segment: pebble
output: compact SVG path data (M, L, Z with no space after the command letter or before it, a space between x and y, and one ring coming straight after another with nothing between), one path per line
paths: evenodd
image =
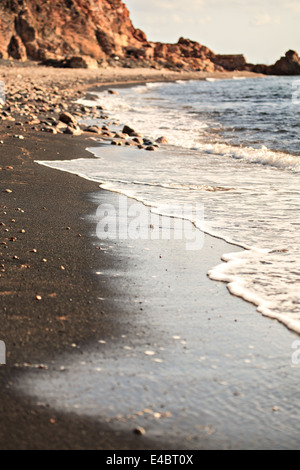
M139 426L140 427L137 427L133 430L134 434L138 435L142 436L140 435L145 435L146 433L145 429L144 428Z
M162 144L167 144L169 143L166 137L162 136L157 139L156 140L157 143Z
M60 114L59 119L60 121L66 124L71 124L71 123L77 126L77 121L73 115L68 112L65 112Z
M56 134L58 133L57 129L54 128L49 126L47 126L45 127L41 130L47 133Z
M102 132L101 128L97 126L90 126L85 128L84 127L84 132L89 132L99 134L103 133Z
M138 137L135 137L131 140L134 142L140 145L143 145L143 139Z
M134 129L130 128L129 126L125 125L123 128L122 133L125 134L129 135L130 136L135 133Z
M75 135L80 135L82 134L82 130L78 126L75 128L69 126L64 130L64 134Z
M156 354L154 351L153 351L147 350L149 351L145 351L144 354L148 356L152 356Z
M111 145L120 146L122 146L122 142L121 141L117 141L113 140L111 143Z
M111 138L114 137L114 134L108 131L103 131L102 134L103 137L107 137Z
M114 137L117 139L121 139L126 140L128 136L128 135L122 133L116 132Z

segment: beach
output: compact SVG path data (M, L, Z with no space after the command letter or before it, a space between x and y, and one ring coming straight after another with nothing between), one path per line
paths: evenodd
M257 314L253 305L230 295L225 284L211 281L207 276L208 269L219 264L222 254L241 250L216 238L205 236L205 246L197 254L186 251L182 240L102 242L95 235L95 212L100 203L117 205L117 194L99 189L98 183L39 165L35 161L69 160L76 158L90 158L91 134L73 135L54 135L18 125L18 121L2 120L1 125L1 242L1 302L2 306L1 337L7 347L7 365L0 368L2 425L0 431L0 448L5 449L133 449L296 448L298 444L297 402L291 399L297 392L298 368L291 363L291 345L298 337L277 322ZM66 111L73 106L69 103L89 89L150 81L200 79L209 75L142 70L73 71L26 67L18 69L2 67L0 76L11 88L13 78L30 80L33 86L57 86L58 98L66 99ZM106 397L115 397L108 405L117 408L106 414ZM86 390L100 390L102 382L109 385L100 392L86 396ZM120 376L128 374L131 378L125 386ZM139 426L145 430L144 436L133 433ZM174 261L174 252L183 254ZM86 383L86 389L75 385ZM170 386L174 392L167 398ZM121 411L115 405L121 401ZM112 393L114 382L119 384Z

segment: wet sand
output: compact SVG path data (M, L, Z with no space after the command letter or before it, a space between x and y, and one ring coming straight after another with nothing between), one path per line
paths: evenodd
M19 393L29 395L32 401L43 409L47 405L63 413L71 413L103 421L119 431L130 433L138 426L146 430L146 438L163 448L192 449L288 449L297 448L299 443L299 430L297 403L293 399L297 395L299 367L292 364L292 343L298 337L277 323L256 313L255 307L229 295L225 284L213 282L206 277L207 270L220 262L221 254L241 250L220 240L205 235L202 250L187 251L186 239L174 240L172 234L169 240L151 240L151 229L147 240L110 240L99 242L95 232L99 219L94 215L100 204L109 204L118 209L119 195L100 190L90 196L95 208L88 220L91 244L101 248L101 258L94 274L98 281L98 293L108 286L113 289L109 297L100 295L100 303L112 312L116 329L113 334L103 331L89 344L75 348L75 352L58 356L50 366L54 373L29 371L17 375L14 389ZM168 226L169 218L161 217L160 227ZM128 207L136 201L127 200ZM121 226L128 223L121 218ZM193 235L185 233L190 241Z
M98 298L100 294L109 298L114 294L108 285L100 289L93 271L101 265L105 269L105 262L100 257L100 251L90 243L90 226L82 219L94 209L87 196L97 189L97 185L74 176L52 171L35 163L35 159L57 159L57 152L64 157L89 155L84 150L87 144L85 139L69 137L24 133L25 139L19 145L9 133L2 135L1 160L2 167L11 166L12 170L1 170L1 223L1 241L7 245L1 245L1 263L4 267L1 273L1 340L5 341L7 350L7 365L0 367L0 402L2 421L0 432L0 448L5 449L55 449L66 448L73 449L88 448L103 449L152 448L153 444L137 440L133 433L120 433L105 424L59 413L46 407L42 409L26 397L14 394L15 374L38 366L40 372L62 353L74 352L73 343L84 345L103 334L114 335L118 327L115 311L108 304L105 308ZM10 189L13 193L2 193L3 189ZM15 237L16 241L10 241L10 237Z
M33 161L91 157L85 150L91 143L87 136L48 135L23 129L24 140L14 139L15 129L2 124L1 131L1 223L1 264L1 338L7 345L7 366L0 366L1 449L139 449L278 448L298 448L300 434L297 404L299 367L291 364L291 344L298 337L274 321L260 316L253 306L229 295L224 284L210 281L206 275L208 269L219 263L221 254L239 249L207 236L204 249L196 253L186 251L182 241L102 242L95 237L95 210L100 203L116 204L116 195L98 189L96 184L72 175L38 165ZM137 436L133 432L137 425L147 430L145 436Z

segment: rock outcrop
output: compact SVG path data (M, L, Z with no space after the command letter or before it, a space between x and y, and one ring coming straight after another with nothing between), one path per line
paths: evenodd
M148 42L145 33L139 29L134 28L125 4L120 0L2 0L0 4L0 58L24 61L29 60L39 61L45 64L66 67L73 67L94 68L101 64L109 63L132 67L144 65L155 67L165 67L173 69L203 70L210 72L227 69L227 65L234 70L234 62L239 63L238 56L223 57L217 56L208 48L196 42L181 37L177 44L167 44Z
M1 0L0 7L0 57L5 58L13 58L19 60L61 60L73 57L88 56L100 62L108 58L122 56L127 47L141 48L143 44L148 42L144 33L134 28L129 17L129 12L121 0L45 0L41 1L35 0Z
M261 73L268 75L300 75L300 59L296 51L290 50L285 54L285 56L280 58L274 65L269 66L262 64L253 65L251 68L252 72Z
M219 55L197 42L182 38L175 44L169 44L149 42L144 32L134 27L130 19L129 12L122 0L0 0L0 58L22 61L33 60L48 65L63 67L95 68L103 64L118 65L126 67L149 66L156 68L163 67L176 70L196 70L210 72L229 70L245 70L268 74L287 75L300 74L300 62L297 52L290 51L272 66L247 64L244 55Z
M161 66L172 68L199 70L210 72L225 70L223 67L213 61L215 55L209 48L189 39L181 38L176 44L150 43L152 51L151 55L155 63Z

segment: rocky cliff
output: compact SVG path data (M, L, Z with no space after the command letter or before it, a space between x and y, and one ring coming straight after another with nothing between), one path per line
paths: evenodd
M244 55L219 55L197 42L182 38L175 44L168 44L149 42L146 36L141 30L134 28L127 8L121 0L0 0L0 59L32 60L51 65L94 68L106 63L130 67L140 66L165 67L172 69L198 70L210 72L229 70L247 70L269 74L300 74L300 61L297 53L290 51L272 67L261 65L255 66L247 63Z
M122 0L1 0L0 7L0 58L8 59L41 61L45 63L61 65L94 67L104 62L115 63L129 67L145 64L155 67L159 66L177 69L184 68L209 71L222 70L226 69L226 63L230 64L230 69L234 69L235 56L222 60L222 56L216 56L210 49L195 42L182 38L175 44L150 43L143 32L132 25L128 10Z
M100 62L108 57L122 55L124 50L129 46L138 48L147 41L145 34L139 30L134 28L130 20L128 10L121 0L1 0L0 7L0 52L3 58L9 57L20 60L30 60L61 59L71 56L89 56Z

